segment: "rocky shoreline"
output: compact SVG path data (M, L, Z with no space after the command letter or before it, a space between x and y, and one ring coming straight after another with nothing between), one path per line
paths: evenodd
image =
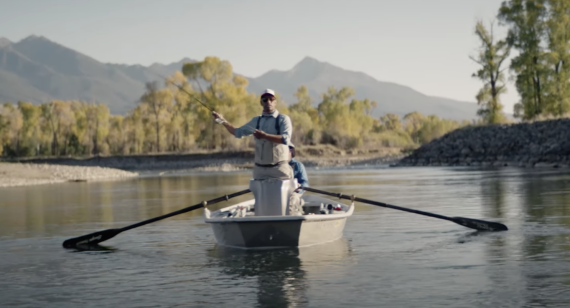
M246 151L242 152L199 153L189 154L172 154L150 155L100 156L86 158L74 158L70 157L46 158L15 159L9 161L31 164L64 165L69 166L96 167L101 167L119 169L129 171L173 170L188 169L195 169L215 166L230 165L236 168L240 168L246 165L253 160L253 152Z
M111 156L107 157L101 156L83 159L73 158L40 158L7 160L7 162L14 162L30 164L40 164L73 166L94 167L94 166L119 169L129 171L161 171L165 170L174 171L230 171L253 168L254 162L254 153L251 149L247 151L233 152L202 153L176 154ZM380 150L360 151L345 151L330 147L317 147L297 150L297 158L307 167L329 167L362 166L394 163L403 157L399 149L393 149L389 148Z
M106 157L101 156L82 159L78 158L47 158L13 159L0 162L0 187L7 187L66 182L79 182L134 177L144 171L158 172L159 175L189 172L227 172L253 168L253 151L233 152L151 155L114 156ZM347 151L339 150L333 147L321 147L306 148L298 152L298 159L304 163L307 168L386 165L395 162L403 157L399 149L388 149L364 151Z
M8 187L70 182L81 182L136 177L138 173L109 168L92 167L68 166L41 164L0 163L0 187Z
M396 166L506 166L529 167L570 167L570 119L558 119L529 123L522 123L503 125L497 125L466 127L449 133L440 138L422 146L393 165Z

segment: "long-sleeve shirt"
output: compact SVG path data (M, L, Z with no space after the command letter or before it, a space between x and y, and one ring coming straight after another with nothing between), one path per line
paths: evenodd
M292 126L290 118L286 115L280 115L276 109L272 114L263 114L254 118L246 124L240 127L235 129L234 134L236 138L252 135L256 128L268 134L281 136L281 143L277 143L264 139L256 139L255 156L255 161L256 165L274 165L278 163L289 161L290 156L288 146L290 143L292 132Z
M296 179L299 184L303 187L309 187L309 183L307 174L304 165L300 162L293 158L289 163L293 170L294 176L293 178Z
M283 143L284 144L289 146L291 138L292 132L292 126L291 121L289 117L285 115L278 118L279 113L276 109L272 114L262 114L261 119L259 125L260 129L266 133L275 135L279 134L275 129L275 120L277 119L280 121L279 126ZM256 128L259 117L260 116L256 116L243 126L236 128L234 134L236 138L240 138L252 135Z

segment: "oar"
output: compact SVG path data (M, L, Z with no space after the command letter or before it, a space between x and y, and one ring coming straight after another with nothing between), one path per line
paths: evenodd
M79 246L85 246L94 245L112 238L122 232L148 224L160 220L184 213L192 211L200 208L236 197L251 192L247 189L232 194L223 196L210 200L201 202L201 203L167 214L140 222L132 225L117 229L108 229L70 239L63 242L63 248L75 248Z
M437 214L401 207L380 202L344 195L340 193L334 193L320 190L308 187L303 187L304 190L336 197L343 199L356 201L374 205L408 212L451 221L460 225L470 228L483 231L504 231L508 230L507 226L500 223L487 221L476 219L461 217L449 217Z

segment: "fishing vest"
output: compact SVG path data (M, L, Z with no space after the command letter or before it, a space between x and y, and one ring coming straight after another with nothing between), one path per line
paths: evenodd
M288 146L282 143L278 144L268 140L255 138L255 162L257 166L268 167L273 166L284 162L288 162L290 157ZM285 115L280 114L276 117L270 116L264 120L263 126L260 126L261 120L263 116L259 116L257 122L256 129L261 130L268 134L281 135L280 122L285 120ZM272 119L274 123L271 122Z

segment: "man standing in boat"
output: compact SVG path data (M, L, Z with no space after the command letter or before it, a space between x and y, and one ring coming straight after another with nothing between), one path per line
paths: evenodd
M255 164L253 172L253 179L260 180L273 178L282 179L293 179L293 171L289 164L290 155L288 146L290 143L292 132L292 126L290 118L286 115L280 114L276 108L276 101L275 92L270 89L266 89L261 95L260 103L263 109L262 115L255 117L245 125L237 128L224 119L222 115L215 112L211 112L217 122L224 126L226 130L237 138L241 138L244 136L254 135L255 139Z

